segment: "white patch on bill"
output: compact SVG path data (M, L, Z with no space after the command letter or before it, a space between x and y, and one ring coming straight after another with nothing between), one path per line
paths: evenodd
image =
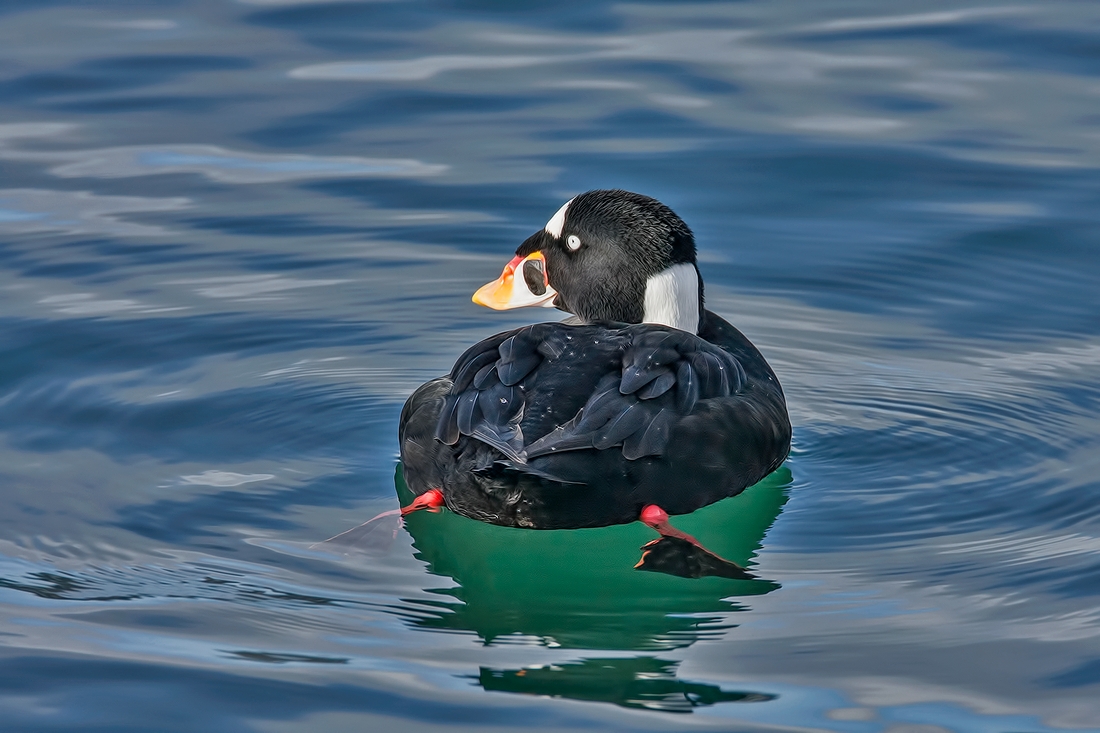
M690 263L681 263L648 278L645 293L643 323L661 324L693 333L698 333L700 316L699 307L699 277L696 267Z
M547 223L544 230L556 238L560 238L564 225L567 211L573 200L572 198L563 205Z

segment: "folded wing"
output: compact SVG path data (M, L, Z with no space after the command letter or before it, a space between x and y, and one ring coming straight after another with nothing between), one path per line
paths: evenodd
M688 332L646 324L624 326L538 324L484 340L467 351L456 364L451 376L453 385L439 416L436 439L453 446L465 435L498 449L512 468L541 475L538 458L578 450L620 450L626 460L663 455L677 420L691 414L701 401L729 397L743 390L745 372L736 357Z

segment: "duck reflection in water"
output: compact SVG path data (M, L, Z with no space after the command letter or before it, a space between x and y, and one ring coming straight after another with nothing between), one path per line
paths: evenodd
M473 630L487 643L514 634L534 636L553 646L592 649L649 650L683 647L724 627L711 626L739 607L725 598L766 594L779 586L769 580L709 576L691 580L654 573L638 573L626 559L637 558L637 548L650 540L648 529L638 524L579 530L536 531L501 527L465 518L445 510L437 513L418 512L405 517L405 527L412 535L418 558L428 563L428 572L453 579L459 586L438 591L454 597L457 603L440 602L438 611L413 622L424 628ZM719 502L682 519L689 529L712 536L716 551L740 564L749 561L782 508L791 476L785 467L733 499ZM394 479L401 501L409 497L399 469ZM721 614L711 618L695 618L695 614Z
M562 697L689 713L693 707L721 702L752 702L773 699L764 693L725 690L713 685L682 680L675 675L679 663L656 655L718 636L731 627L730 614L746 609L733 599L769 593L780 585L767 580L708 576L695 579L634 571L628 561L649 538L647 528L639 524L580 530L535 531L495 526L444 511L434 514L420 511L405 518L417 557L427 563L429 573L453 579L457 586L437 589L440 601L416 606L417 613L404 616L414 628L443 631L472 631L488 646L521 637L547 647L600 651L599 659L586 655L568 663L524 669L481 669L476 681L487 690ZM682 519L687 530L706 534L715 550L740 565L748 564L785 503L791 479L789 469L782 468L736 497L710 506ZM410 497L399 468L394 480L403 505ZM643 652L634 656L606 658L607 652Z

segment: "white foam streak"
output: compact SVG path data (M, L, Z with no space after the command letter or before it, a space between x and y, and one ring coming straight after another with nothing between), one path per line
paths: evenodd
M887 118L866 117L843 115L826 115L800 118L788 121L786 125L792 129L816 132L834 133L858 135L883 133L899 129L905 126L903 122Z
M198 285L194 292L205 297L223 299L253 298L257 296L267 296L291 290L312 287L326 287L347 282L341 279L300 279L270 275L242 275L165 282L169 285Z
M191 201L186 198L150 198L130 196L102 196L82 191L56 191L45 189L0 189L0 232L24 233L41 232L59 232L71 234L101 234L124 237L162 236L170 232L164 227L124 220L123 215L132 214L176 211L191 206Z
M181 480L186 484L207 486L223 488L234 487L250 483L265 481L276 477L271 474L244 474L215 470L207 470L200 474L181 476Z
M386 81L420 81L429 79L444 72L478 70L509 69L546 64L560 59L546 56L504 56L443 55L404 60L337 62L299 67L288 73L291 78L309 80Z
M817 33L838 33L942 26L956 24L980 18L1001 16L1026 12L1032 12L1031 8L1007 6L921 13L915 14L843 19L805 26L797 30L802 32Z

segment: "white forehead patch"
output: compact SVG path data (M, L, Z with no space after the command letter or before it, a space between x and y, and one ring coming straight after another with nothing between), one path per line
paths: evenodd
M573 200L572 198L561 207L547 223L544 230L556 238L560 238L564 225L567 211Z

